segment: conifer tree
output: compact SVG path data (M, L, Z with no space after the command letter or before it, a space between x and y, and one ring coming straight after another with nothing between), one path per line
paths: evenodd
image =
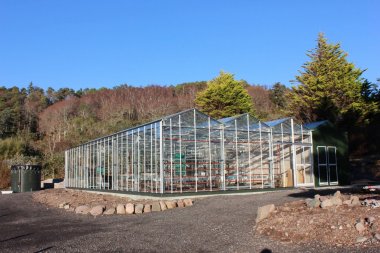
M244 113L253 113L252 99L243 85L243 82L235 80L233 74L228 73L221 71L219 76L208 82L207 87L204 91L198 93L195 102L198 107L204 112L212 117L217 118L217 119L236 115Z
M341 49L340 44L329 44L322 32L318 37L316 48L308 52L307 55L311 60L303 65L299 76L296 76L296 82L300 85L293 87L290 97L291 101L289 108L296 116L304 121L312 121L324 119L328 119L335 123L343 118L348 114L357 113L365 106L361 97L362 80L361 75L363 71L355 67L354 64L347 61L347 54Z

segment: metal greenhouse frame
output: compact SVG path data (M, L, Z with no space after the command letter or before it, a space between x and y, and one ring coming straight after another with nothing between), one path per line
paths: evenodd
M65 152L65 186L75 188L122 191L127 192L169 193L267 188L308 185L313 184L312 149L312 139L311 132L289 119L263 123L247 114L223 119L219 121L212 118L196 109L190 109L155 121L88 142Z

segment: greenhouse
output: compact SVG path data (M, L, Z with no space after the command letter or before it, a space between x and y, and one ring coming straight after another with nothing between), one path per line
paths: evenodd
M310 131L295 123L290 118L264 123L247 114L216 120L201 112L196 109L190 109L143 125L121 131L117 133L88 142L65 152L65 187L101 190L107 190L127 192L166 193L174 193L286 187L313 185L312 138Z

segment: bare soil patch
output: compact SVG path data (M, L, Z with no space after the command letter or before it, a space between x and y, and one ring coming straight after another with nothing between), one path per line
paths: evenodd
M376 234L380 235L380 208L374 208L362 205L356 206L343 205L333 206L327 208L313 207L315 208L308 207L305 200L290 202L277 207L270 217L262 221L256 225L256 231L271 238L285 243L298 244L306 244L312 242L316 242L320 244L341 247L353 247L357 246L364 247L380 247L380 238L376 238ZM376 194L360 195L360 200L371 199L375 199L379 200L380 196ZM360 233L355 226L358 223L362 223L365 229ZM342 195L342 199L349 199L350 195ZM362 240L367 239L363 242L358 242ZM371 218L371 222L367 221Z

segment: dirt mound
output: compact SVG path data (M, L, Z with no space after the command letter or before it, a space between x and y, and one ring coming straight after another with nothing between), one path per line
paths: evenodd
M120 203L126 203L131 201L131 199L124 197L120 197L109 195L92 193L78 190L64 189L46 189L48 190L39 191L33 193L33 199L38 202L54 207L58 207L65 203L70 204L70 207L76 208L77 207L83 205L95 206L100 205L106 206L108 208L114 207ZM139 201L133 200L134 203L139 202L143 203L145 201Z
M349 246L372 247L380 247L380 208L376 208L372 205L366 205L373 200L380 199L379 195L368 194L360 196L361 205L354 206L349 204L344 204L336 205L326 208L308 206L308 200L303 200L287 203L281 206L277 207L270 217L257 224L256 229L259 233L266 235L274 239L287 243L306 244L314 241L320 243L333 246L340 246L345 247ZM342 195L341 199L352 199L352 195Z

